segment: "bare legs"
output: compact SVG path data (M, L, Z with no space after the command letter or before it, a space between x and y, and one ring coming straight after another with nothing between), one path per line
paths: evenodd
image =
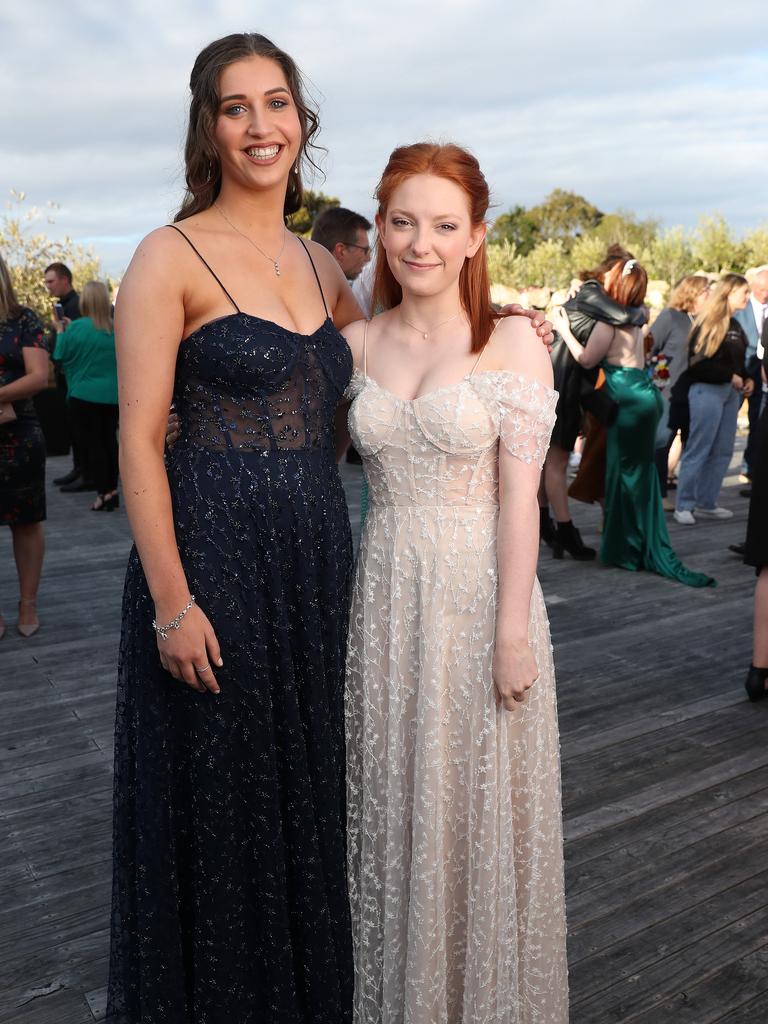
M755 590L754 607L753 650L752 665L768 669L768 567L763 567L758 578Z
M567 473L569 453L556 445L551 445L546 458L543 477L547 497L557 522L566 522L570 520L570 516L568 500L568 490Z
M11 526L14 554L19 582L20 605L19 610L19 626L28 627L35 626L38 622L35 604L42 571L45 544L43 523L32 524Z

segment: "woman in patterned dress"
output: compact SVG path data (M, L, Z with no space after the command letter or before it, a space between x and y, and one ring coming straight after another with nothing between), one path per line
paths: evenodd
M19 583L19 606L17 632L26 639L35 634L39 627L36 602L44 555L44 536L42 524L46 517L45 490L45 447L42 433L31 398L46 387L48 380L48 355L40 320L31 309L21 306L15 296L7 266L0 256L0 522L9 526L12 532L14 555ZM5 621L0 616L0 639L6 631Z
M394 150L379 186L378 245L374 306L386 312L344 329L355 359L348 426L370 484L370 508L363 532L353 595L347 663L347 745L348 855L355 966L355 1024L563 1024L568 1019L558 735L548 618L536 574L539 517L536 497L556 404L550 359L529 325L519 318L502 318L491 309L484 242L488 189L476 160L460 147L424 144Z

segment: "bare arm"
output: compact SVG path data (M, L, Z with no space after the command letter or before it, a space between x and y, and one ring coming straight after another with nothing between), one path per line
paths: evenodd
M501 440L499 447L499 513L497 533L498 594L493 672L498 702L510 711L524 699L525 693L538 676L538 669L528 643L530 607L539 549L539 514L537 496L541 468L536 460L525 461L526 450L512 454ZM552 368L550 359L532 330L520 323L503 325L503 335L515 335L494 340L494 353L504 352L503 368L537 381L546 388L552 388Z
M142 241L121 284L116 310L115 325L120 414L120 469L128 514L135 542L155 607L156 621L162 625L174 619L190 600L190 592L178 550L173 522L170 490L163 457L167 418L172 394L176 360L185 322L182 277L178 270L180 246L162 228ZM201 681L215 692L219 692L212 670L198 677L194 669L220 660L218 645L207 617L195 606L186 615L179 630L172 631L165 642L158 638L161 663L175 676L198 690L204 689Z
M0 403L8 403L30 398L45 388L48 382L48 353L46 349L26 347L22 349L25 372L24 376L0 388Z
M581 345L572 333L566 312L562 306L553 311L553 321L556 329L563 339L575 361L587 369L597 366L607 355L613 340L616 329L611 326L601 322L596 322L594 327L585 346Z

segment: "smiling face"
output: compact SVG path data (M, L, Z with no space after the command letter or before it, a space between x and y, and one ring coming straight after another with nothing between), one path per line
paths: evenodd
M485 225L473 225L470 218L469 199L464 191L450 180L430 174L417 174L408 178L393 191L389 205L383 216L377 215L376 222L390 269L405 294L435 295L456 284L465 261L479 250L485 236Z
M301 139L301 126L297 109L282 68L273 60L255 56L226 65L219 77L219 106L214 135L215 145L221 161L222 180L234 182L251 189L284 188L290 171L300 153Z

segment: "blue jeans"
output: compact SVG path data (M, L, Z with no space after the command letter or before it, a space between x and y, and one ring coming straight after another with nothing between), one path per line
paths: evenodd
M738 414L742 399L741 393L735 390L730 383L717 384L693 383L689 390L690 432L680 465L676 506L679 511L691 511L695 508L712 509L716 507L719 493L733 454Z

